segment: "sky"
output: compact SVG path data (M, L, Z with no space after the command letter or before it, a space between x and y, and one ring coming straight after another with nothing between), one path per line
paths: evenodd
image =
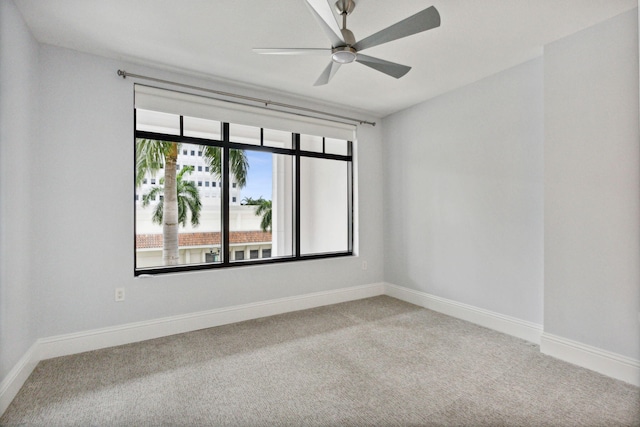
M272 200L272 160L273 154L269 153L246 150L247 157L249 162L249 168L246 187L241 190L241 198L250 197L256 199L262 197L267 200Z

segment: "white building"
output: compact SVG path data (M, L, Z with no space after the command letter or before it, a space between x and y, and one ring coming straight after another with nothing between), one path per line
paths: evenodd
M198 145L184 143L180 145L177 164L178 170L182 170L186 166L193 166L193 172L184 176L184 180L192 181L197 187L200 195L202 206L199 225L194 228L188 220L186 226L180 226L179 235L179 264L194 264L220 261L221 199L221 180L213 175L202 154L202 148ZM270 232L263 232L260 227L261 217L255 214L256 206L241 205L241 190L234 180L230 187L230 242L231 260L266 258L271 257L272 241ZM136 268L154 267L162 265L162 226L151 221L155 205L159 200L155 200L145 207L142 206L143 195L148 193L152 188L160 185L160 180L163 175L163 169L155 175L147 174L140 186L136 188Z

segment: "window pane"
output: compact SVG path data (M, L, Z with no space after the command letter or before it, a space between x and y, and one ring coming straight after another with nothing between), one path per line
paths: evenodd
M185 136L217 140L222 140L221 126L221 122L212 120L189 117L185 116L183 119L183 130Z
M292 133L290 132L281 131L269 129L263 129L263 141L265 146L290 149L292 148Z
M256 145L260 145L261 128L257 127L241 125L233 124L229 124L229 137L231 142L241 143L248 144Z
M163 133L167 134L176 135L180 135L180 120L178 115L171 114L152 111L140 109L136 109L136 130L159 133Z
M229 235L231 251L245 250L250 246L262 248L262 251L269 250L274 257L292 256L292 218L293 206L292 201L293 165L292 156L275 154L250 150L235 150L238 157L242 152L249 166L246 172L246 185L241 186L240 171L234 175L237 187L230 186L231 197L236 197L237 203L231 203L229 209ZM234 150L230 150L230 169L233 173L233 165L242 163L234 160ZM249 258L258 258L258 252L250 249ZM236 261L241 260L235 256Z
M300 197L301 201L300 224L300 234L301 254L309 254L348 251L349 247L348 243L349 233L348 224L349 220L348 209L348 162L342 161L302 157L300 164Z
M348 155L348 141L344 140L329 138L325 138L325 153L329 154Z
M179 144L172 142L136 139L136 181L138 185L136 191L140 196L140 201L136 205L136 268L146 268L178 265L220 262L221 213L220 198L205 198L194 181L194 167L203 164L204 157L190 157L190 163L176 171L175 162L185 163L181 157L182 148ZM166 235L163 231L164 221L171 223L178 222L177 226L169 227ZM161 161L168 166L153 173L153 166ZM144 184L145 179L149 182L155 178L158 185ZM194 145L183 144L189 152ZM171 221L171 211L176 218ZM171 197L172 192L178 196ZM179 209L180 204L185 209Z
M323 138L318 136L306 135L300 134L300 147L302 151L323 152Z

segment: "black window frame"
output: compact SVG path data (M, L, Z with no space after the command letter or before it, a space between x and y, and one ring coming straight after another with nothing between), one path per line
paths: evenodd
M177 143L185 143L206 146L221 147L224 159L229 159L229 149L238 149L288 155L292 157L294 174L293 179L293 243L293 255L264 258L248 259L240 261L231 260L232 250L229 240L230 226L229 221L232 189L228 164L223 161L223 176L218 188L221 190L222 210L222 228L221 233L220 262L137 268L136 226L135 209L134 210L134 276L163 274L205 270L215 270L221 268L234 268L262 264L273 264L353 256L354 230L354 214L353 141L346 139L347 155L325 153L323 136L323 152L307 151L300 149L300 133L291 132L292 138L292 148L283 148L264 145L264 127L260 133L260 145L232 142L229 137L229 122L220 122L222 139L218 140L184 136L184 115L180 115L180 127L178 135L137 130L136 111L134 107L134 132L133 145L135 154L136 140L141 139L151 139ZM347 250L341 251L307 254L301 254L300 205L300 159L304 157L343 161L347 162L347 241ZM134 171L136 158L134 153Z

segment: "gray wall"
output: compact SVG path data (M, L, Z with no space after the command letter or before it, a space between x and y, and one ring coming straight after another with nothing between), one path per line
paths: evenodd
M384 119L385 161L385 281L544 325L544 332L640 360L640 158L638 102L638 11L634 10L546 46L543 57L413 107Z
M545 50L545 331L640 360L640 329L638 321L640 306L640 153L638 122L638 11L634 10L551 44Z
M536 59L383 119L385 150L385 280L391 283L540 324L542 323L543 277L543 111L542 59Z
M359 257L171 275L146 280L133 278L133 190L132 81L116 77L117 68L195 84L212 85L202 80L48 46L39 46L29 34L12 1L0 1L0 287L0 380L4 378L37 338L349 286L386 281L533 322L543 323L543 275L545 271L544 323L546 331L638 359L639 264L638 47L636 10L548 46L544 56L389 117L378 127L360 126L357 156ZM324 109L332 107L217 81L216 88ZM113 302L114 287L127 287L125 303ZM368 261L368 271L361 270L362 260Z
M36 135L33 125L37 121L38 113L36 94L38 83L38 45L31 36L13 2L0 1L0 202L0 382L36 340L37 335L35 321L35 293L30 271L34 261L29 215L30 210L31 180L33 154L31 147Z
M377 128L364 126L358 131L362 142L358 151L360 203L368 208L360 210L358 225L360 229L359 252L362 258L345 258L166 275L149 279L133 279L133 267L133 80L121 80L115 73L121 67L130 72L177 80L191 84L212 86L208 82L45 45L41 47L41 116L39 131L42 138L37 144L34 183L46 183L47 191L38 192L34 200L38 207L46 210L46 215L33 214L35 235L47 237L38 242L38 263L34 265L34 281L38 285L42 301L39 311L39 336L43 337L235 305L378 282L383 280L382 255L380 240L382 197L378 190L383 182L378 170L381 163L381 139ZM217 89L301 104L301 100L219 83ZM114 287L126 287L126 302L114 303ZM362 259L369 261L366 272L360 268Z

